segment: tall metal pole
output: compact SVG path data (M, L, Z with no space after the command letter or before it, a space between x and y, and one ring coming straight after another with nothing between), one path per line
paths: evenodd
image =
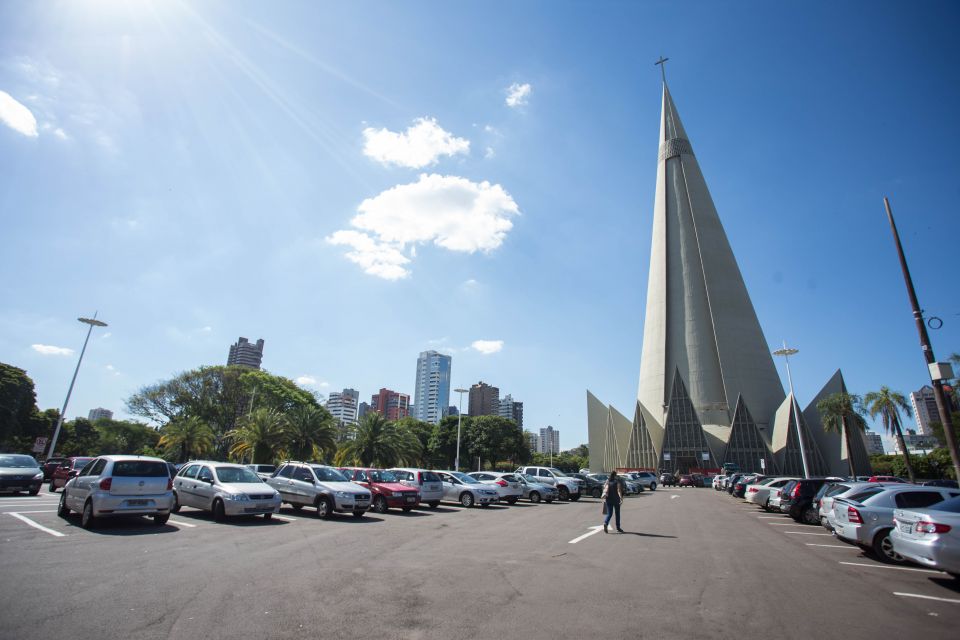
M68 390L63 407L58 418L55 429L48 451L47 458L53 457L56 445L72 392L87 345L94 326L100 326L105 327L109 325L96 319L97 312L93 318L78 318L78 321L89 325L88 331L73 375Z
M465 389L458 388L453 390L459 394L458 414L457 437L457 442L454 469L455 471L459 471L459 467L461 434L462 412L462 400L463 394L469 391Z
M794 414L794 418L796 431L800 448L804 477L809 479L809 467L807 455L800 423L800 418L796 399L793 388L791 371L789 364L789 356L798 353L798 349L787 347L784 340L783 348L774 352L774 355L783 356L785 359L788 376L788 380L792 403L792 410Z
M929 338L905 257L888 198L884 196L884 204L895 242L898 255L920 340L922 350L930 373L929 365L936 362L933 350ZM945 400L942 380L933 378L931 373L931 379L939 415L948 447L955 468L956 476L960 480L960 456L951 416Z

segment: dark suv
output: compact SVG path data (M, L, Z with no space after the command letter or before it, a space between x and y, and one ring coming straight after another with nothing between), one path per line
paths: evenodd
M819 477L790 481L781 490L781 499L780 508L781 512L787 513L795 522L814 525L820 524L817 509L813 502L816 495L824 484L838 479Z
M567 475L569 475L582 481L581 488L582 494L595 498L599 498L602 493L604 483L583 473L572 473Z

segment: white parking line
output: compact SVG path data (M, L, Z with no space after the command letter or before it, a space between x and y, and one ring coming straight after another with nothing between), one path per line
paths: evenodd
M960 604L960 599L953 599L938 597L924 595L899 592L893 592L893 595L905 597L909 597L925 599L944 602Z
M56 537L64 537L67 535L39 524L31 519L18 513L7 513L10 515L24 522L30 526Z
M859 548L851 545L834 545L822 544L810 543L806 543L805 542L806 546L811 546L829 548L835 548L852 550L859 551Z
M293 518L276 514L273 514L272 518L273 518L289 522L295 522L300 519L296 518Z
M804 532L799 532L792 531L788 532L783 532L786 534L803 535L826 536L832 536L832 534L826 533Z
M927 569L894 566L882 565L878 565L865 563L839 562L840 564L852 566L858 566L870 568L874 568L898 570L906 571L921 572L945 575L945 573L940 571Z
M170 522L180 526L183 526L191 528L195 528L199 525L189 523L182 521L170 519L167 521Z
M56 502L50 502L46 503L36 502L32 502L27 504L0 504L0 509L17 509L20 507L31 507L46 506L56 506L60 503Z
M55 508L50 510L27 510L17 511L16 513L24 514L43 513L56 513ZM11 512L10 515L14 515ZM34 504L30 506L35 506Z
M671 499L675 499L679 497L678 495L673 495L672 494Z
M569 541L569 544L575 544L580 541L595 534L600 532L603 528L602 524L597 526L590 527L591 531L578 537L574 539Z
M784 516L767 516L759 515L761 516L756 516L760 519L785 519L789 516L782 515Z
M43 499L38 496L32 497L12 497L0 498L0 503L16 503L25 501L30 500L38 500Z
M765 523L771 526L796 526L796 524L791 522L792 523Z

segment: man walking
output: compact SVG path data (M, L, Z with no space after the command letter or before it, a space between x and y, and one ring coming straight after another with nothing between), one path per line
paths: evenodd
M621 505L623 497L621 484L616 471L612 471L604 486L603 492L601 498L604 504L604 513L606 514L603 525L604 532L608 533L608 526L612 516L615 511L616 517L615 522L617 531L622 533L620 514Z

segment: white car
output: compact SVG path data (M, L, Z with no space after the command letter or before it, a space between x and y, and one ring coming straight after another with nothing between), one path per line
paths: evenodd
M557 488L560 500L578 501L581 496L581 480L570 477L556 468L535 466L526 466L517 468L515 473L535 476L538 482L551 485Z
M773 489L780 489L788 482L797 478L785 477L775 477L764 479L758 483L749 485L746 487L744 499L748 502L766 508Z
M97 458L88 464L64 486L58 509L58 515L65 517L72 511L81 513L81 527L91 529L98 518L128 515L151 515L158 526L166 523L174 503L172 489L172 483L166 462L160 458L125 455L106 455Z
M482 471L484 472L473 472L466 474L484 483L490 485L497 491L501 502L505 502L512 505L516 503L523 495L523 488L515 475L507 473Z
M423 469L409 468L393 468L388 470L393 473L401 484L418 489L421 497L421 503L426 503L432 508L437 508L444 496L443 485L440 476L435 472Z
M458 502L463 506L468 508L476 505L488 506L499 502L499 495L495 489L482 483L474 478L463 473L454 471L438 471L437 473L441 478L444 490L444 498L449 501Z
M269 519L281 509L281 498L278 491L266 483L253 471L243 465L208 461L193 461L183 465L173 481L174 501L174 512L185 506L212 512L215 521L223 521L227 516L263 515L264 519Z

